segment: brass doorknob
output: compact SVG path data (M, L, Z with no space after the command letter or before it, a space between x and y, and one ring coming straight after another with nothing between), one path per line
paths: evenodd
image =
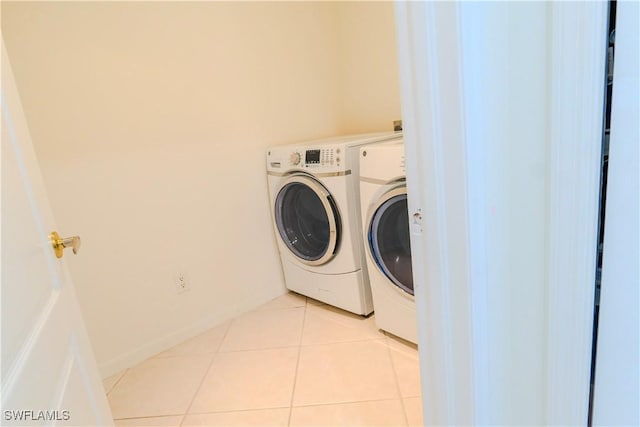
M58 258L62 258L64 249L68 247L72 247L73 253L77 254L80 248L81 241L79 236L75 236L64 238L60 238L59 234L55 230L49 235L56 257Z

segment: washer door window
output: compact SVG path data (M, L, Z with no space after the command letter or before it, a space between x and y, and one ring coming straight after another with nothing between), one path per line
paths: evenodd
M334 199L326 189L317 181L305 175L293 175L285 181L277 196L275 203L275 219L280 236L291 252L303 262L310 265L320 265L329 261L336 253L340 238L340 217Z
M371 218L368 238L372 256L379 268L394 285L410 295L414 296L412 269L406 188L405 187L388 192L378 205Z

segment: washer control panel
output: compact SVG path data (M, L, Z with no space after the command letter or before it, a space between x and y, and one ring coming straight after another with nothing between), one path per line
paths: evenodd
M310 149L304 150L304 167L333 166L338 166L341 164L339 155L340 153L340 148L332 148Z
M267 165L269 169L274 171L292 169L315 171L315 173L324 172L335 172L346 166L345 148L341 145L311 145L304 147L293 147L282 149L275 148L268 151L267 156Z
M291 154L289 160L290 158L290 163L295 166L300 164L301 160L301 156L300 153L296 152L295 152Z

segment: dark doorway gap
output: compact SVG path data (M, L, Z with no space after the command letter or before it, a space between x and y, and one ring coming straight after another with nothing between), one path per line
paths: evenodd
M591 365L588 422L588 426L591 427L593 422L593 409L595 374L598 331L599 308L601 285L603 253L603 246L605 231L605 214L608 166L611 114L615 44L616 0L609 0L608 34L606 57L604 107L601 166L600 189L600 195L597 254L596 270L594 292L594 308Z

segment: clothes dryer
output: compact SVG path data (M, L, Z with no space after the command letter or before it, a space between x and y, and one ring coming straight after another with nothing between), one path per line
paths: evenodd
M404 149L403 140L363 147L360 150L360 184L361 210L366 259L375 310L375 320L379 328L411 342L417 343L417 321L412 272Z
M358 174L359 168L359 149L372 143L399 138L399 133L385 133L338 137L270 148L266 157L267 175L273 224L287 288L315 299L357 314L366 315L373 311L373 303L364 259L359 196Z

